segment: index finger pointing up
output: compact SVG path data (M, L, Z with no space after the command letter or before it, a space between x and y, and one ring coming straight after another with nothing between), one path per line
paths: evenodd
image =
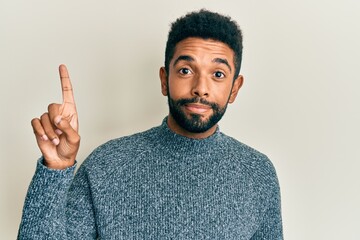
M61 81L62 93L63 99L63 103L70 103L75 104L71 82L69 76L68 71L65 65L61 64L59 67L59 72Z

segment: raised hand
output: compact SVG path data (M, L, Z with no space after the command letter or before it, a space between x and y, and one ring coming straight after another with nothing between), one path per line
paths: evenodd
M59 72L61 81L63 101L62 104L51 103L48 107L48 112L46 112L39 118L34 118L31 122L38 145L44 157L44 164L50 168L57 169L64 169L73 165L80 145L80 137L78 133L78 117L71 83L67 69L65 65L59 65Z

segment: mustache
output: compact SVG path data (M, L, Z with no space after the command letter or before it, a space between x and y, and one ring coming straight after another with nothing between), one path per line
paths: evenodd
M197 97L193 97L195 98L186 98L180 99L176 101L176 105L183 105L193 103L200 103L209 106L213 109L219 109L219 108L218 104L211 102L210 102L205 99Z

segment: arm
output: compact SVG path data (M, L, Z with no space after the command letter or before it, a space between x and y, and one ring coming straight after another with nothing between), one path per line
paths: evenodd
M39 160L35 174L30 185L24 205L22 221L19 230L19 238L22 239L67 239L68 227L77 227L70 225L67 214L67 201L80 202L85 205L91 205L90 191L87 185L84 184L72 194L68 191L72 182L75 166L75 159L79 148L80 138L78 131L78 118L70 79L65 65L60 65L59 70L62 88L63 104L50 104L47 111L39 118L32 119L32 125L39 148L42 153L43 157ZM84 175L78 174L77 179L82 179ZM85 195L80 196L76 194L77 190ZM89 221L86 225L92 225ZM79 201L73 198L79 198Z
M50 169L43 165L41 158L38 162L36 171L29 188L25 202L23 211L23 215L17 239L96 239L96 228L90 188L85 168L81 166L73 180L73 174L75 169L75 165L64 170L58 170Z
M64 223L66 222L65 215L66 195L73 177L75 166L69 168L64 170L56 170L50 169L43 165L43 157L38 161L35 174L30 184L24 204L22 220L20 225L18 239L50 239L56 233L65 233Z
M282 240L283 238L282 220L281 213L281 208L280 191L277 179L276 180L276 184L275 188L270 196L269 203L269 207L265 213L260 226L253 236L252 236L251 240Z

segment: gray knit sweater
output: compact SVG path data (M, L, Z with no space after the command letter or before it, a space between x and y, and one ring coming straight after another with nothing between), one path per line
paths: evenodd
M266 156L232 138L225 135L218 130L210 137L199 140L187 138L176 134L169 129L165 119L161 125L144 132L110 141L96 149L83 163L73 178L75 166L64 170L52 170L45 167L40 159L26 198L19 233L19 239L203 239L282 239L282 230L279 187L274 167Z

